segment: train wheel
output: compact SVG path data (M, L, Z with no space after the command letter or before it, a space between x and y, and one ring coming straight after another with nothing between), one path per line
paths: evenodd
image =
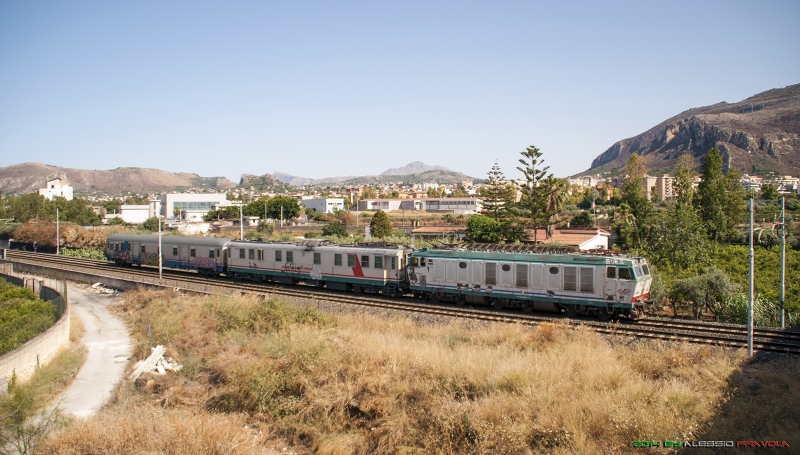
M521 308L524 313L529 313L533 312L533 303L528 301L522 303Z
M492 303L493 307L497 310L502 310L505 306L502 298L493 298Z
M455 300L455 304L459 306L463 306L467 303L466 301L466 297L462 295L458 295Z
M571 318L575 318L578 314L578 309L577 305L571 304L569 304L564 306L564 310L566 315Z
M439 296L435 293L430 293L428 297L428 300L433 303L438 303L440 300Z
M605 322L611 320L614 315L614 312L610 313L608 312L606 308L598 308L597 312L597 316L599 320Z

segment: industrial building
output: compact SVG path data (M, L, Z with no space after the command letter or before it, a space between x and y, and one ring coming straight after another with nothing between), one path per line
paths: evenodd
M366 199L359 201L358 209L362 211L369 210L379 210L388 211L399 210L422 211L461 214L472 214L479 213L482 209L482 200L478 198L419 198L415 199L399 198L392 199Z

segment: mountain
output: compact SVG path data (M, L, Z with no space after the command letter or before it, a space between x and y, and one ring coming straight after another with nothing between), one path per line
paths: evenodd
M87 170L61 167L29 162L0 168L0 190L4 193L26 193L37 192L39 188L43 188L48 177L58 175L65 176L77 194L122 194L127 192L140 193L148 193L164 191L180 191L192 188L224 191L237 185L224 177L204 177L191 173L175 173L157 169L124 167L108 170Z
M420 161L416 161L410 163L403 167L389 169L380 174L382 176L392 176L403 175L420 174L427 171L438 170L448 171L453 172L449 169L442 166L430 166Z
M296 176L280 172L276 172L271 174L273 178L285 183L296 186L314 185L323 184L335 184L350 179L355 178L355 176L329 177L327 178L314 179Z
M296 186L315 185L353 185L375 183L388 183L404 181L415 182L426 182L453 183L472 178L442 166L431 166L419 161L415 161L403 167L389 169L377 176L349 176L331 177L316 179L296 176L280 172L271 173L272 178L285 183Z
M699 164L709 149L716 146L721 151L726 169L733 165L743 173L756 174L775 172L781 175L800 175L800 83L782 88L769 90L733 104L722 102L709 106L690 109L666 120L640 135L617 142L594 160L589 170L580 174L619 173L632 152L636 152L645 157L651 174L670 171L680 156L685 153L691 154Z
M344 186L370 184L382 184L402 182L417 183L435 182L436 183L458 183L465 180L477 180L462 173L446 170L431 170L417 174L399 175L384 175L359 177L341 182L339 183Z
M239 186L244 189L262 192L274 192L279 193L291 191L291 185L280 180L269 174L265 174L261 176L257 176L252 174L242 174L240 179Z

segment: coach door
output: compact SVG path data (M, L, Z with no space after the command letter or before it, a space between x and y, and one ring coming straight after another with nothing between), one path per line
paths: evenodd
M613 266L607 266L606 269L605 294L605 300L616 300L617 294L617 268Z
M188 262L188 245L180 245L179 248L179 260L182 262Z
M482 279L483 261L469 261L471 270L471 275L470 284L473 288L477 286L479 289L482 285Z
M447 259L449 260L445 260L446 266L446 283L456 283L456 273L458 260L453 260Z
M131 245L131 257L137 257L141 258L140 243L138 242L132 242Z

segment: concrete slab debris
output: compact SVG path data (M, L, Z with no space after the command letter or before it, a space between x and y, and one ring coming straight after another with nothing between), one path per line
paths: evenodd
M142 373L149 372L162 375L169 371L178 371L182 369L182 365L177 364L173 358L163 356L166 350L161 344L152 349L151 355L146 359L138 361L134 366L134 372L129 376L129 380L135 381Z

